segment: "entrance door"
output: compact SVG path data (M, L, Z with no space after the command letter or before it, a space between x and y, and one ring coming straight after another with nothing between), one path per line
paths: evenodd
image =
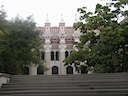
M69 66L67 68L67 74L73 74L73 67Z
M37 69L37 74L43 75L44 74L44 70L43 67L39 66Z
M22 73L24 75L29 75L29 68L25 66L24 68L23 66Z
M86 66L82 66L81 69L81 74L86 74L87 72L87 67Z
M52 74L58 74L58 67L57 66L53 66L52 69Z

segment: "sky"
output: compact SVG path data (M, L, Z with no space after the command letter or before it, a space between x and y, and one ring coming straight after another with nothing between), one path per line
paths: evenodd
M102 4L106 4L106 1L108 0L0 0L0 6L3 5L4 5L4 8L2 8L6 11L7 15L7 19L10 19L16 17L18 13L20 17L25 18L31 15L33 15L33 18L34 20L37 24L37 26L44 26L44 24L46 21L47 17L48 17L50 22L51 24L51 26L58 26L61 19L62 17L64 21L66 26L72 26L75 20L76 16L75 14L77 14L77 18L79 21L79 16L80 16L78 12L77 11L78 8L87 7L87 10L93 12L94 12L95 6L98 3ZM47 16L47 13L49 15Z

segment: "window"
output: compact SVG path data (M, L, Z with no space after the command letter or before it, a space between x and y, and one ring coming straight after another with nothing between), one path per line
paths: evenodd
M87 69L87 67L85 66L81 66L81 74L84 74L88 72Z
M66 68L67 74L73 74L73 67L72 66L69 66Z
M44 70L42 66L39 66L37 69L37 74L44 74Z
M60 52L56 51L56 60L59 60L59 53Z
M57 50L56 52L52 51L51 54L51 60L59 60L59 52Z
M54 52L52 50L51 55L51 60L54 60Z
M59 70L57 66L53 66L52 69L52 74L58 74L58 70Z

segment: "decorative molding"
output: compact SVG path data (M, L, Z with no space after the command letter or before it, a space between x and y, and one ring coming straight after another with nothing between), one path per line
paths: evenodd
M60 52L65 52L67 45L59 45Z
M44 45L45 52L51 52L52 45Z

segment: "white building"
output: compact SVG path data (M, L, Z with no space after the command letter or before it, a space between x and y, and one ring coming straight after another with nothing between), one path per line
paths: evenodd
M59 74L63 75L68 74L79 74L76 71L74 66L72 65L68 66L64 66L64 62L63 61L70 53L73 48L73 43L75 42L79 42L79 38L81 34L80 31L81 30L74 30L72 26L70 27L66 27L63 19L62 16L58 27L52 27L50 21L49 23L48 17L44 25L44 27L38 27L37 29L42 33L42 37L40 38L43 38L44 44L41 46L44 47L40 50L41 52L41 59L44 60L45 66L48 69L43 72L37 72L41 69L37 69L40 67L34 65L29 66L29 74L31 75L42 74L46 75ZM76 18L74 23L78 22Z

